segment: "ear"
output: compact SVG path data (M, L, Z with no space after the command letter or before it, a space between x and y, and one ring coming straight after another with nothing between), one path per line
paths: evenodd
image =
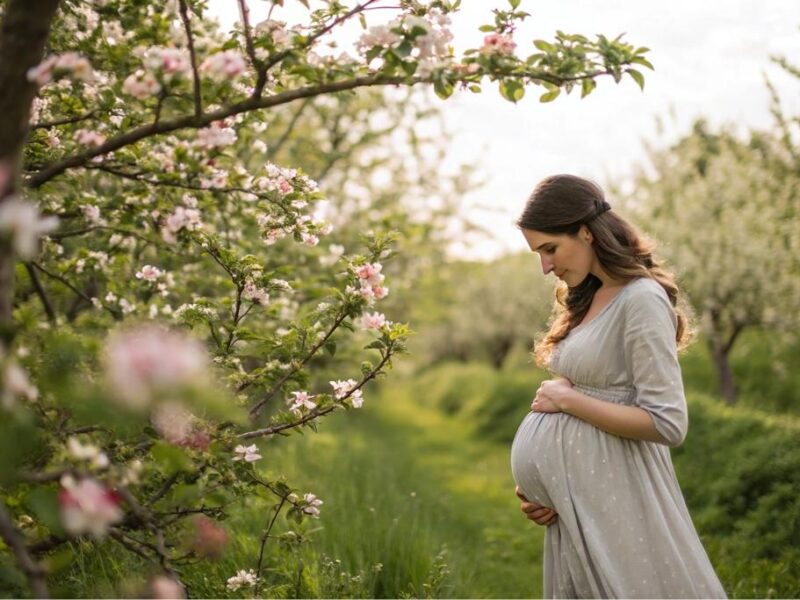
M586 225L582 225L579 233L580 239L590 245L593 241L593 235L589 229Z

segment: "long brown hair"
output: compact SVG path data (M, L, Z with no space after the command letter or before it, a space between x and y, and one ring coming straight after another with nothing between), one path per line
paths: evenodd
M654 245L641 234L633 225L611 210L600 187L592 182L573 175L554 175L543 180L536 186L517 222L517 227L549 234L577 236L581 226L586 226L593 235L592 245L602 268L616 279L628 281L638 277L648 277L658 282L666 292L677 318L676 340L680 347L685 347L691 339L692 333L687 310L673 274L662 266L653 256ZM546 366L554 346L582 321L590 307L595 293L603 282L590 273L580 284L571 288L564 283L556 288L556 309L549 329L533 351L539 366Z

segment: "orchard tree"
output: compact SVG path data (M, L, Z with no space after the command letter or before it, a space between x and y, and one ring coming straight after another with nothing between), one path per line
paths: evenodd
M418 285L419 307L411 313L413 320L422 331L412 346L413 351L428 355L431 362L446 360L486 360L496 369L502 368L509 353L516 345L532 349L535 335L544 329L552 310L553 287L549 283L536 277L534 271L538 265L528 254L510 254L489 262L453 262L431 271Z
M509 10L495 10L482 45L456 57L451 47L450 18L460 2L368 1L349 6L333 0L317 2L302 24L277 19L284 1L272 0L267 20L252 22L247 0L237 0L241 20L231 32L220 31L201 0L134 1L7 0L0 4L0 321L0 442L2 450L0 520L4 564L26 580L34 597L47 597L52 570L70 551L114 543L149 568L149 595L171 597L190 592L196 583L181 577L188 564L219 556L227 536L219 522L244 499L263 503L266 517L258 554L215 588L214 594L269 594L278 576L266 569L266 547L280 513L299 521L319 517L323 501L311 491L296 490L279 474L267 479L254 465L262 458L262 441L315 426L328 413L361 407L366 383L384 373L404 347L409 327L389 321L375 306L390 293L382 263L393 255L391 232L378 231L321 266L319 242L333 227L315 208L324 196L313 177L328 174L278 162L280 139L271 154L263 135L283 106L298 111L307 100L367 88L429 86L443 99L462 88L475 92L495 84L504 98L519 102L528 87L543 87L542 102L579 87L586 96L600 76L630 76L641 85L646 50L615 39L558 33L553 41L536 40L533 52L518 53L514 27L527 15L511 0ZM358 18L364 28L352 51L332 54L325 43L341 25ZM319 355L370 335L363 361L322 362ZM24 594L20 582L9 578L11 593ZM285 544L304 537L286 531Z
M650 164L638 174L628 204L634 214L662 244L662 249L680 275L680 282L698 315L715 367L722 396L726 402L733 403L736 398L736 385L729 358L735 343L746 328L757 327L773 330L778 335L785 331L795 331L800 323L800 230L797 226L798 179L788 166L786 153L778 136L771 133L755 132L745 142L726 129L713 134L702 121L695 124L693 131L671 148L650 152Z

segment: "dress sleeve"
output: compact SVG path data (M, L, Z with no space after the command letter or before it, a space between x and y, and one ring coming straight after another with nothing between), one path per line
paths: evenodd
M681 372L677 357L676 329L677 319L665 293L657 282L645 281L639 290L627 299L624 338L624 352L626 364L636 390L636 404L650 414L656 428L668 446L673 447L680 445L685 438L688 427L688 415Z

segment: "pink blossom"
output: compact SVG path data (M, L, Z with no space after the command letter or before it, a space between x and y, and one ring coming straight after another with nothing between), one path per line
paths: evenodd
M73 535L82 535L88 533L97 538L103 537L110 526L121 521L123 514L119 507L120 501L119 495L103 486L95 480L90 478L84 478L77 482L70 476L64 476L61 481L62 488L59 493L59 499L62 521L66 530Z
M24 398L31 402L35 402L38 397L38 389L31 383L25 370L13 361L7 360L5 366L2 379L2 387L0 387L0 405L8 409L13 407L17 398Z
M402 37L391 30L398 25L396 21L386 25L378 25L370 27L368 31L362 34L356 44L357 51L365 55L373 47L390 48L401 42Z
M360 388L352 392L349 398L351 405L355 408L360 408L363 404L363 392Z
M67 52L60 55L50 55L43 62L27 70L27 80L37 83L38 86L43 86L52 80L55 74L67 74L83 81L88 82L92 80L93 74L91 66L86 58L74 52Z
M182 585L176 580L164 575L160 575L153 578L150 584L151 594L154 599L167 600L181 599L185 598L185 591Z
M258 452L258 447L254 444L250 446L238 445L234 450L237 455L233 460L236 461L243 460L247 462L255 462L263 457Z
M162 230L162 236L168 243L175 243L176 239L174 234L184 228L190 231L194 231L198 229L202 226L200 211L195 208L189 208L182 206L178 206L173 214L169 215L165 222L165 229Z
M381 273L382 267L381 263L368 263L356 268L355 271L359 278L365 281L372 286L378 285L383 281L384 277Z
M293 189L290 183L284 178L280 177L277 183L277 189L281 194L286 195L290 193Z
M512 54L516 46L516 44L511 37L497 33L492 33L485 36L483 45L479 51L483 54L497 53L507 55Z
M137 328L115 332L109 337L105 359L107 376L115 398L130 408L139 409L146 407L156 394L179 387L195 385L205 380L209 364L208 356L200 343L184 334L151 325L145 325Z
M342 399L357 385L357 381L353 379L344 380L332 381L329 382L334 390L334 394L337 399Z
M373 286L372 290L374 298L379 300L385 298L389 292L389 288L383 286L377 285L378 286Z
M236 575L228 579L226 583L227 590L236 591L245 586L254 586L259 579L254 570L239 570Z
M135 275L136 279L141 279L149 282L153 282L160 278L165 272L156 267L151 265L145 265L142 269L138 271Z
M99 146L106 141L106 137L98 132L85 129L80 129L75 132L75 140L80 144L95 147Z
M181 404L174 401L169 401L157 406L153 411L151 415L151 422L155 430L167 441L173 444L179 445L186 441L193 431L193 415Z
M81 210L87 220L93 223L101 223L100 208L92 204L82 205Z
M202 148L209 149L217 147L225 147L235 143L237 136L235 131L231 128L225 126L223 122L215 121L209 127L201 129L197 132L197 144Z
M106 469L109 465L109 460L106 454L100 450L97 446L90 444L83 445L77 437L71 436L67 442L68 451L75 459L89 462L94 467L100 469Z
M195 534L190 547L201 557L209 559L217 559L221 557L229 541L229 537L225 529L213 520L205 515L199 515L193 519L193 523L195 530Z
M302 242L307 246L313 247L319 244L319 237L315 235L311 234L307 232L302 232L301 234Z
M253 281L249 280L245 283L242 295L245 299L250 300L257 304L266 305L270 299L266 289L257 287Z
M201 65L200 70L211 78L219 82L222 82L238 76L244 72L247 66L244 58L239 52L232 50L226 50L207 57Z
M122 86L122 91L140 100L145 100L158 94L163 89L161 85L153 74L140 70L125 79Z
M287 404L290 404L289 409L291 411L298 417L302 414L302 409L312 410L316 408L317 404L311 400L311 396L305 391L292 392L294 399L287 399Z
M13 247L20 258L27 259L33 258L38 253L38 240L41 235L55 229L58 224L58 218L53 216L45 217L41 216L37 207L33 204L15 197L11 197L0 204L0 235L4 233L10 234Z
M323 505L323 501L317 498L314 494L310 493L306 493L304 496L304 501L307 505L303 508L303 512L316 518L319 518L320 514L319 506Z
M361 323L363 329L380 329L389 323L386 319L384 314L377 312L370 313L365 313L362 317Z
M147 68L151 70L159 70L168 76L188 76L191 72L191 65L189 53L185 50L174 48L154 47L147 50L144 61Z

